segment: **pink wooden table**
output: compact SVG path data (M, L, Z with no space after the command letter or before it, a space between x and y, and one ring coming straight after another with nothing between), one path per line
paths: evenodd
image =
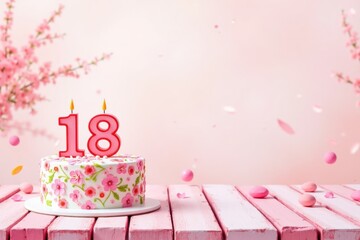
M147 197L159 199L161 203L161 210L146 214L128 217L101 217L97 218L57 217L28 212L23 205L24 201L15 201L10 198L15 194L21 194L24 200L37 196L37 192L27 195L19 192L18 186L12 185L0 185L0 240L12 239L17 240L43 240L47 239L56 240L85 240L138 239L144 240L149 239L210 240L227 239L266 240L328 240L360 240L360 202L353 201L350 196L351 192L355 189L360 189L360 185L322 185L314 195L318 201L315 207L307 208L300 205L297 200L302 192L300 186L271 185L267 186L271 194L265 199L254 199L248 193L251 186L211 185L196 186L180 185L161 186L157 185L147 186ZM335 192L335 198L324 198L325 191L331 191Z

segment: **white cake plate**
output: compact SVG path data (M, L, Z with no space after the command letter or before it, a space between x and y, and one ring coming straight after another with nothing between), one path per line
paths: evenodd
M120 216L124 216L140 214L151 212L156 210L160 208L160 201L155 199L147 198L143 206L139 206L124 208L100 209L85 210L83 209L53 209L43 205L41 202L40 197L35 197L25 201L24 205L27 210L43 214L61 216L86 217L99 217Z

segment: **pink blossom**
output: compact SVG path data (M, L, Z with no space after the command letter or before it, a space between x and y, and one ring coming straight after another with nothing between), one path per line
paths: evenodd
M116 190L116 184L118 183L119 179L113 175L112 174L108 174L102 181L102 185L104 186L104 190L107 191L111 190L112 192L112 190Z
M61 182L59 179L55 179L54 184L53 182L51 186L54 191L54 194L57 196L64 195L65 193L65 183Z
M96 191L94 187L87 187L89 188L85 189L85 195L89 197L94 197L92 196L96 195Z
M125 164L119 163L117 166L117 173L121 174L125 174L126 173L126 169L127 165Z
M137 163L138 171L142 171L142 170L144 166L144 161L142 160L138 160Z
M122 198L121 202L122 200L122 207L131 207L134 201L134 197L129 193L128 193Z
M356 79L358 80L355 80L354 84L354 88L356 93L360 93L360 79Z
M91 165L86 165L84 171L85 174L87 175L91 175L95 173L96 171L95 167Z
M73 184L82 184L84 181L84 175L80 172L82 171L76 170L74 171L70 171L70 182Z
M134 196L137 196L139 193L139 186L137 185L136 184L133 188L132 192Z
M129 166L128 169L128 173L129 175L133 175L135 170L134 166Z
M95 209L96 205L94 204L89 200L87 200L86 203L81 206L82 209L91 210L91 209Z
M77 202L79 200L80 196L81 196L79 191L78 190L74 190L71 194L70 192L70 199L71 197L72 201Z
M61 208L67 208L68 204L67 200L65 199L60 199L58 203L58 206Z

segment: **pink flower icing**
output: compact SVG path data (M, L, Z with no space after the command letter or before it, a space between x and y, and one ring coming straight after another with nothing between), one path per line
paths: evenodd
M51 186L54 191L54 194L57 196L64 195L65 193L65 183L61 182L59 179L55 179L54 183Z
M94 197L92 196L96 195L96 191L94 187L87 187L89 188L85 189L85 195L89 197Z
M138 171L142 171L143 167L144 167L144 163L143 160L139 160L138 159L137 164Z
M88 165L86 166L85 167L84 171L85 175L93 175L91 174L95 173L96 170L94 166Z
M129 175L133 175L135 170L134 166L130 166L129 165L128 170Z
M73 184L82 184L84 181L84 175L78 170L74 171L70 171L70 178L71 176L70 182Z
M122 199L122 207L131 207L134 201L134 197L129 193L127 193Z
M60 199L58 203L58 206L61 208L67 208L68 204L67 200L65 199Z
M116 184L117 184L119 180L114 175L110 174L108 174L102 181L102 185L104 186L104 190L107 191L112 190L116 190Z
M77 202L79 200L80 196L80 192L78 190L74 190L71 194L70 192L70 198L75 202Z
M137 185L135 185L132 191L133 195L136 196L139 194L139 186Z
M125 164L119 163L117 166L117 173L121 174L125 174L126 173L126 169L127 165Z
M95 203L94 205L89 199L88 201L85 201L87 202L80 207L83 209L90 210L91 209L95 209L96 205L95 207Z

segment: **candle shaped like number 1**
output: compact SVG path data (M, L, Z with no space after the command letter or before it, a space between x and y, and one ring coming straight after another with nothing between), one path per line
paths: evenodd
M71 157L80 156L84 156L84 150L80 150L78 147L78 137L77 118L77 114L73 114L74 106L73 100L71 100L70 107L71 113L69 116L65 117L59 117L58 121L59 125L66 126L66 144L67 146L66 151L60 151L59 154L60 157L68 157L73 156Z
M88 141L88 150L94 155L103 156L107 156L109 157L117 153L121 145L121 141L119 137L116 133L119 126L118 121L113 115L105 114L106 108L106 102L104 99L102 109L104 113L95 116L90 120L89 125L89 130L92 135ZM102 140L108 141L109 145L106 149L102 147L98 143ZM101 122L105 122L107 124L107 128L101 128L100 125Z

